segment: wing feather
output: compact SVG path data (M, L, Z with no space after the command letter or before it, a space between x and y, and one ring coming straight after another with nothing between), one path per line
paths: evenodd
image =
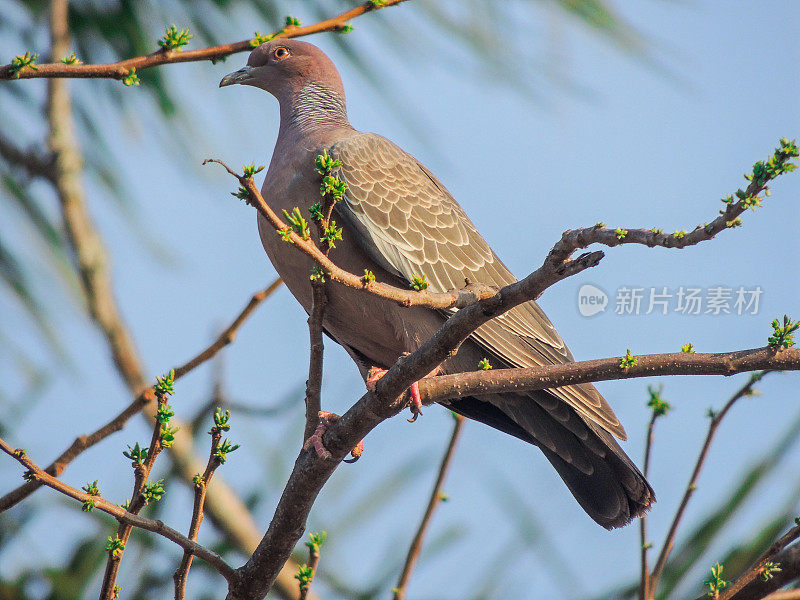
M337 214L360 231L366 248L383 267L410 282L414 276L425 276L432 291L445 291L464 287L465 279L495 286L503 286L515 282L516 278L497 257L452 196L433 174L413 157L388 140L375 134L356 133L330 146L329 153L343 163L334 173L348 184L343 201L337 204ZM477 343L512 367L530 367L573 361L573 356L547 317L535 302L528 302L481 326L472 336ZM549 390L553 397L549 407L546 395L539 402L555 417L566 423L570 419L559 401L566 402L585 418L623 439L626 433L608 404L591 384L582 384ZM546 434L538 431L542 443L549 446Z

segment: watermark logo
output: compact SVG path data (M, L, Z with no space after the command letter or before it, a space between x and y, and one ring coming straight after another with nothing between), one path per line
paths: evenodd
M676 288L632 286L622 286L617 289L613 301L613 312L619 316L660 314L707 315L758 315L763 289L757 285L752 287L719 285L707 287L680 286ZM606 311L610 302L608 294L598 287L590 284L583 284L578 291L578 310L583 317L590 317Z
M609 302L608 294L603 290L591 284L583 284L578 291L578 309L581 315L585 317L590 317L605 311Z

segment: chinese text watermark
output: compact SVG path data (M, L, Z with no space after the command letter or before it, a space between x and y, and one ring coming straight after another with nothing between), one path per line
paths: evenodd
M716 285L707 287L683 286L672 288L665 286L622 286L617 289L613 301L613 312L618 315L682 314L687 315L758 315L763 289L759 286L730 286ZM581 315L588 317L607 311L612 304L608 294L599 287L589 284L583 284L578 292L578 309Z

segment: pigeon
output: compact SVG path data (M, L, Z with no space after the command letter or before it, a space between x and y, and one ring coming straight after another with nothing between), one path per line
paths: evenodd
M274 210L292 212L295 206L304 211L320 200L321 175L315 168L315 157L328 155L337 163L331 174L347 185L340 201L335 203L332 217L343 231L329 257L342 268L361 275L368 268L378 281L407 289L422 278L435 293L462 288L466 281L501 287L518 281L482 237L459 204L434 174L413 156L379 134L358 132L349 123L342 80L332 60L316 46L299 40L275 39L253 49L245 67L222 78L220 87L241 84L264 89L278 100L280 111L279 133L261 191ZM441 403L451 410L539 447L585 512L607 530L619 527L642 515L656 499L652 488L614 438L626 439L625 430L605 399L590 383L539 391L469 397ZM407 307L362 291L333 283L326 287L328 299L323 321L324 333L346 349L366 382L373 382L403 355L416 350L435 333L452 313L417 306ZM451 358L442 364L440 372L448 374L478 370L478 363L496 368L532 367L574 361L573 355L537 303L528 301L479 327ZM307 312L311 311L312 289L309 275L315 263L284 240L260 214L258 228L263 247L285 284Z

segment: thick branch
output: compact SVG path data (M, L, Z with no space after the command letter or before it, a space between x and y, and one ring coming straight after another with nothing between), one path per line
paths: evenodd
M418 385L424 404L467 396L539 390L589 382L671 375L717 375L730 376L738 373L762 370L800 370L800 348L778 349L768 346L762 348L715 354L693 353L674 353L636 356L637 364L627 367L620 367L620 357L591 360L537 367L513 369L493 369L489 371L476 371L423 379Z
M720 594L719 600L730 600L749 583L755 580L757 576L761 574L766 564L774 559L776 555L800 537L800 525L797 525L772 544L747 571Z
M731 600L760 600L767 597L771 593L800 578L800 544L794 543L778 553L771 559L779 565L781 570L773 574L771 578L766 581L760 578L755 579L745 586L733 596Z
M175 543L188 552L202 559L215 569L230 583L235 582L237 576L235 570L223 560L220 555L187 538L161 521L147 518L128 512L118 505L110 502L97 495L93 495L77 490L45 472L28 457L24 450L14 449L0 437L0 450L14 458L29 470L32 478L40 481L45 485L65 495L75 499L83 503L92 502L96 508L114 517L121 523L156 533Z
M253 50L252 39L247 39L238 42L194 50L181 51L161 49L144 56L140 56L113 63L103 64L65 64L60 62L35 65L35 69L27 66L15 74L11 64L0 66L0 80L40 78L109 78L121 80L129 75L132 69L139 71L166 64L201 61L207 60L215 61L235 53ZM322 32L337 31L343 30L349 21L365 13L399 4L406 0L385 0L379 4L368 2L332 18L307 26L289 26L272 34L276 38L296 38ZM53 52L52 56L67 56L68 46Z
M406 403L401 394L412 383L420 380L450 356L471 333L481 325L522 303L538 298L545 289L561 280L597 265L603 256L601 252L587 253L571 261L570 256L586 240L567 232L551 251L541 267L524 279L501 289L497 294L464 307L449 319L419 350L399 360L377 384L374 393L363 396L326 434L325 445L334 457L333 461L316 460L305 452L299 456L266 534L246 565L240 568L244 584L229 590L229 599L260 599L268 591L279 568L289 556L294 545L302 534L307 516L319 491L347 451L383 420L397 414ZM286 228L266 204L250 178L242 177L228 169L247 190L257 209L278 229ZM588 237L597 234L600 241L604 239L604 228L582 230ZM798 359L796 352L787 354L770 351L775 357ZM292 232L290 237L296 245L304 240ZM314 258L324 268L328 267L321 260ZM614 367L619 371L619 361Z

